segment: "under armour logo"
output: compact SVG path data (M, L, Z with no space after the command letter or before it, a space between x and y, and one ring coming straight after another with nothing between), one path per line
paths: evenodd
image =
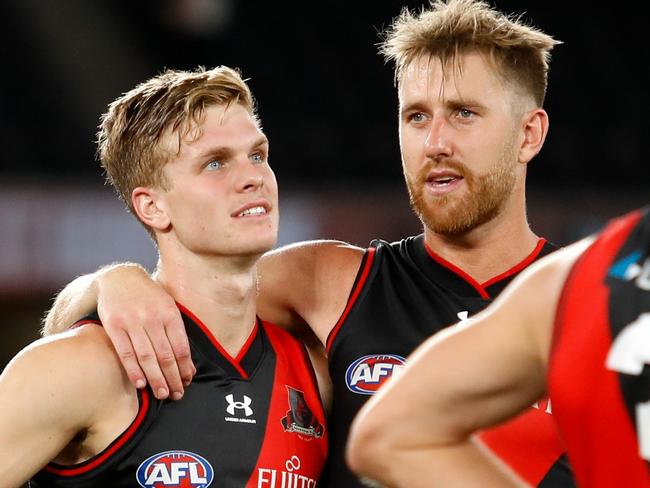
M469 311L464 310L466 311L463 311L457 312L457 316L460 321L455 324L457 328L458 327L461 328L467 326L475 320L469 316Z
M250 406L252 402L252 399L246 395L243 395L243 401L235 401L233 394L230 394L225 397L225 399L228 403L226 410L229 415L235 415L235 409L243 409L246 417L253 415L253 410Z

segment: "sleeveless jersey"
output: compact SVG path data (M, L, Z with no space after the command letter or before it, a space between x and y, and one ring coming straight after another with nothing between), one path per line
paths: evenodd
M387 378L404 366L406 357L426 339L446 326L466 320L486 307L521 270L540 257L556 249L542 239L526 259L508 271L481 284L430 250L421 235L392 243L374 240L365 255L345 310L330 334L327 344L329 367L334 389L333 413L329 418L331 449L322 484L334 488L363 486L345 464L344 450L352 420L362 406ZM532 485L545 487L570 487L574 485L564 454L564 448L557 435L549 401L543 401L520 417L504 426L483 433L482 440Z
M49 464L31 480L31 487L89 488L94 487L143 487L147 488L180 487L194 488L221 487L280 488L292 486L315 488L327 456L328 442L324 414L313 369L303 345L280 328L258 319L255 329L236 358L232 358L220 345L204 324L179 304L189 338L192 356L197 371L181 402L159 401L147 390L139 391L139 411L133 423L103 452L80 464L72 466Z
M548 383L558 424L566 443L571 462L580 485L586 487L650 487L650 366L650 240L650 207L612 221L577 261L567 279L559 304L549 365Z

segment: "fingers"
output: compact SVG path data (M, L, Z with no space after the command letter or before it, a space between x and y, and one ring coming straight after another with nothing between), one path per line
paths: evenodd
M111 337L114 346L121 362L126 372L129 379L134 386L139 389L144 387L146 383L145 375L140 366L128 334L123 330L117 329Z
M158 374L162 374L164 381L170 395L173 400L178 400L183 397L184 392L183 381L176 360L173 349L166 333L165 328L159 328L153 329L149 328L146 332L154 351L154 361L158 367L154 369L152 364L152 373L156 375L156 380L158 380ZM154 386L154 380L147 374L150 384ZM139 357L141 364L144 359ZM145 359L150 361L150 358Z
M143 327L132 327L129 332L129 337L135 352L135 358L147 379L155 397L159 399L164 399L169 396L170 388L163 373L157 356L149 336Z
M116 267L110 272L105 272L98 281L98 295L97 310L107 332L114 344L130 380L137 387L142 387L148 381L156 397L162 399L170 396L174 399L180 399L184 393L184 386L190 383L196 371L191 359L190 349L182 318L174 300L141 269L135 271L123 266Z
M138 388L144 387L148 381L156 398L178 400L184 396L184 386L189 385L196 371L192 361L189 344L180 312L174 307L165 314L161 312L156 318L136 317L132 319L120 316L111 316L106 322L106 329L114 344L117 352L131 382Z
M167 338L173 352L177 369L179 371L181 380L184 386L188 386L197 370L192 361L189 343L183 321L178 312L168 319L165 329ZM169 379L166 374L167 379L169 384Z

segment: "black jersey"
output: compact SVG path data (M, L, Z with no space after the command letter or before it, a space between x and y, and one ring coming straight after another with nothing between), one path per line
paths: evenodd
M650 207L614 220L601 233L597 239L576 262L565 284L558 309L548 376L549 389L554 400L557 421L567 445L569 456L581 487L650 487L650 280Z
M49 464L31 480L31 487L89 488L94 487L140 487L150 488L173 487L252 487L279 488L291 486L315 487L326 458L328 434L325 428L324 414L313 370L304 346L287 333L271 324L258 320L255 329L237 357L233 358L222 348L204 324L180 305L197 373L180 402L159 401L147 390L139 391L139 411L131 426L100 454L78 465L68 466Z
M429 336L447 326L465 320L484 308L499 294L518 272L540 257L556 249L542 239L526 259L510 270L481 284L431 250L421 235L393 243L377 240L372 242L364 258L345 310L330 334L327 343L329 366L334 388L333 412L329 419L331 448L323 484L333 488L362 486L345 464L344 451L351 422L361 407L387 378L404 366L406 357ZM574 485L563 454L565 449L557 437L549 401L539 403L522 417L494 431L485 431L483 441L531 484L547 487L566 487Z

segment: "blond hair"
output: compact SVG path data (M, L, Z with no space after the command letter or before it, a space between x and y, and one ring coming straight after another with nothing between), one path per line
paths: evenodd
M545 99L551 49L560 42L537 29L524 24L519 17L508 16L494 9L484 2L475 0L437 0L431 2L430 8L415 14L405 8L384 35L380 50L387 60L395 62L395 80L398 85L405 69L415 60L424 55L438 57L444 67L450 62L458 62L460 54L475 51L487 54L497 73L504 81L515 83L534 99L541 108Z
M131 212L137 217L131 199L131 192L138 186L159 187L168 190L168 182L164 179L163 168L175 153L160 144L162 140L169 133L176 134L180 140L197 130L203 122L206 108L213 105L229 106L237 102L246 109L257 123L254 99L248 86L237 71L228 67L221 66L210 70L200 67L193 71L168 70L140 84L110 104L107 112L102 116L97 135L97 154L108 180ZM145 225L151 235L151 230Z

